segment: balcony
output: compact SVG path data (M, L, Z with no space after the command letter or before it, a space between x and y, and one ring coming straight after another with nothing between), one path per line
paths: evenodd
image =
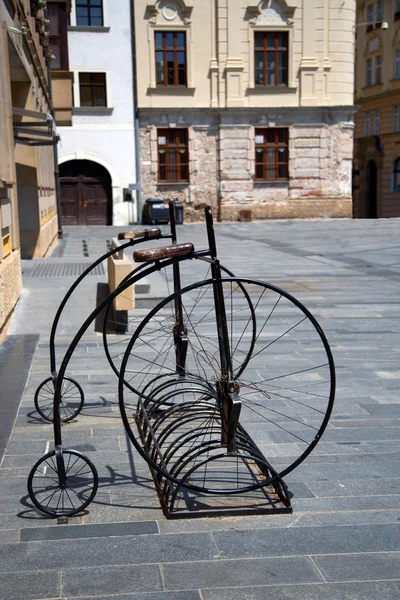
M55 70L51 71L52 88L53 104L55 112L55 118L57 126L72 126L72 121L73 93L72 87L73 81L73 73L69 71Z

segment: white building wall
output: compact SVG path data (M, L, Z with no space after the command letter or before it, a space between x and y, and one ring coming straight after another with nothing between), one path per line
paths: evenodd
M113 225L127 225L132 219L132 205L128 202L123 203L123 189L136 182L135 159L133 86L130 0L119 0L115 2L103 0L104 14L104 28L76 27L75 1L72 3L71 24L68 31L69 59L70 71L74 72L74 98L73 123L72 127L60 127L61 144L59 148L59 163L75 159L92 160L107 168L112 179L113 197ZM106 73L107 101L107 109L80 108L79 72L99 72Z

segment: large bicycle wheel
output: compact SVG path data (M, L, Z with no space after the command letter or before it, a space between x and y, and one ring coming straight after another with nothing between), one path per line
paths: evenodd
M40 511L53 517L64 516L71 516L84 510L94 498L98 487L98 478L97 471L92 462L84 455L74 450L63 450L62 455L66 478L65 484L61 485L59 481L59 470L55 450L40 458L31 470L28 480L28 492L33 503Z
M105 311L103 325L103 343L107 359L115 374L119 377L121 362L132 336L143 319L143 312L147 313L149 310L134 311L133 316L117 315L114 310L113 303L109 303ZM200 280L198 274L203 275L201 279L208 280L211 276L211 264L209 259L204 257L191 261L187 261L179 264L185 281L193 279L193 273L196 273L196 281ZM255 338L254 327L248 327L246 338L241 339L239 344L232 356L236 373L241 372L245 367L252 350L252 344ZM203 289L189 309L198 313L203 310L204 316L204 323L210 323L210 314L214 309L208 289L203 295ZM245 301L240 310L250 319L250 325L253 325L253 310L250 297L245 290L238 284L234 294L242 293ZM165 333L170 339L171 328L175 327L175 307L172 305L168 307L169 315L163 323L160 332L159 342ZM173 276L172 269L161 269L160 273L164 279L168 295L172 294L172 282ZM228 288L223 292L226 305L232 303L231 292ZM205 370L200 367L190 374L203 378ZM224 275L233 276L232 272L220 265ZM248 307L243 309L247 302ZM211 283L208 288L212 289ZM215 350L219 350L216 345Z
M242 405L238 432L242 439L247 438L246 447L254 449L254 457L262 462L263 458L283 477L301 463L316 445L327 425L332 409L335 391L335 375L333 358L326 338L319 324L309 311L291 295L269 283L243 278L223 278L222 283L225 295L230 300L225 302L234 384ZM135 417L132 409L138 396L142 406L150 401L149 382L175 377L176 356L173 337L170 332L171 307L178 294L182 303L188 342L185 367L186 375L202 379L215 388L227 377L220 367L218 328L214 308L212 281L204 281L186 288L164 300L147 315L132 337L127 347L121 367L119 385L119 399L122 417L130 439L153 468L168 479L180 483L160 461L152 461L137 439ZM207 439L214 450L221 448L221 432L215 424L218 420L218 405L215 412ZM242 342L252 338L252 353L246 360L245 369L234 367L241 362L237 358ZM196 402L192 402L192 411L196 411ZM208 460L202 448L203 461ZM249 306L246 295L252 300ZM199 404L204 399L199 396Z
M62 383L61 391L60 414L60 419L63 424L74 419L81 412L84 402L84 394L81 386L77 381L69 377L64 377ZM53 422L54 386L52 377L47 377L38 387L35 393L34 401L35 407L40 416L47 421Z

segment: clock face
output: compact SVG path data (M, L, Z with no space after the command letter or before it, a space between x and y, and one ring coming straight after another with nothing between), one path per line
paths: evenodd
M175 5L171 3L169 3L164 6L162 10L162 13L165 19L171 21L175 19L178 14L178 11Z

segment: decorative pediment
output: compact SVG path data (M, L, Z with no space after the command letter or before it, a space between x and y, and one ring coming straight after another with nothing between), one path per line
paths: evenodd
M158 0L152 4L148 4L146 8L146 17L152 25L180 24L187 25L190 25L193 7L188 5L182 0Z
M256 25L290 26L294 24L293 18L296 7L290 7L285 0L263 0L255 5L248 6L247 11L247 18L252 25Z
M375 53L383 50L383 46L382 39L381 35L378 34L371 38L366 45L365 52L366 55L373 54Z
M397 48L400 47L400 25L398 25L394 32L392 44L392 46Z

